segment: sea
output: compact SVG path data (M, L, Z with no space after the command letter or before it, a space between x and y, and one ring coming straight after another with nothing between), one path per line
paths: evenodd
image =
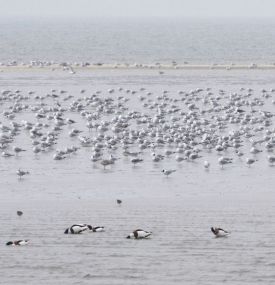
M219 154L214 150L203 149L201 153L203 157L195 161L175 162L175 153L158 163L152 162L150 149L143 150L140 155L145 161L135 166L131 162L131 158L123 155L121 146L112 152L118 159L114 164L104 169L100 163L91 161L92 147L82 147L77 137L71 137L67 134L74 128L81 130L81 135L93 138L99 135L97 131L89 131L81 114L73 111L64 111L64 118L68 117L76 121L75 125L62 127L56 144L44 153L34 154L32 142L28 131L21 129L6 151L13 152L12 147L17 146L27 150L11 158L0 157L0 284L6 285L25 284L31 285L42 284L137 284L191 284L275 284L275 195L274 191L275 179L274 168L268 164L266 151L263 143L256 146L263 151L255 155L250 154L251 139L242 141L244 157L239 157L230 149L222 155L233 158L233 163L222 168L218 163ZM33 60L64 62L141 63L143 64L161 63L220 64L272 64L275 60L275 22L271 20L228 20L144 19L42 20L2 19L0 23L0 61L6 63L13 61L26 63ZM183 70L169 69L160 74L158 70L140 69L78 69L74 75L61 69L54 70L39 68L12 69L7 68L0 71L0 90L21 90L22 95L31 97L22 102L29 105L45 107L60 104L67 110L73 100L98 94L104 98L111 97L115 100L123 94L128 111L142 112L153 117L155 110L145 109L139 96L150 96L152 105L166 91L170 104L177 104L188 113L187 106L180 99L179 91L188 92L202 88L206 94L207 88L225 102L229 96L240 92L241 88L253 89L253 97L262 98L264 105L255 108L274 113L275 71L253 69L231 70L194 69ZM44 133L51 130L55 123L46 119L38 120L31 108L15 114L15 118L9 120L3 113L19 102L0 100L0 126L11 126L11 121L21 124L24 119L33 123L49 124L48 129L40 126ZM75 235L64 235L64 230L77 222L106 227L104 232ZM80 147L78 151L62 160L53 160L54 152L72 145ZM130 240L125 238L129 233L139 228L152 232L152 236L144 240ZM215 238L209 228L213 226L221 227L230 232L227 238ZM264 137L268 130L274 135L274 116L270 126L257 132L255 140ZM5 246L8 240L30 239L27 246ZM53 91L67 91L56 100L48 97L40 101L35 96L45 96ZM220 134L226 136L240 128L238 124L229 124L227 128ZM31 172L20 180L15 173L19 168ZM164 155L166 148L172 151L177 148L172 144L155 151ZM254 157L257 161L249 168L245 162L246 157ZM168 178L163 175L162 169L176 169ZM112 122L114 113L99 119ZM63 96L73 95L72 101L63 101ZM261 97L264 88L271 96L266 98ZM210 169L204 169L204 159L210 162ZM130 151L139 151L138 145L132 145ZM104 149L104 154L107 158L111 151ZM24 212L20 218L15 212L19 210ZM121 205L117 205L116 199L122 199ZM178 115L170 115L168 120ZM0 136L4 134L1 127Z
M174 61L181 63L188 62L192 64L255 63L274 63L275 59L275 19L186 19L173 18L161 19L151 18L137 19L121 18L105 19L44 19L18 19L14 18L8 19L0 19L0 62L14 61L12 60L27 62L33 60L41 60L62 62L66 61L71 62L81 61L111 63L140 63L147 64L156 62L167 63Z

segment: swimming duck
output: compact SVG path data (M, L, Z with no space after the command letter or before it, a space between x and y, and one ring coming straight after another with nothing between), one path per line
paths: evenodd
M211 227L211 230L213 234L217 237L225 237L229 235L229 232L226 231L221 228L213 227Z
M29 242L29 240L19 240L15 241L10 241L5 244L8 246L18 246L27 245Z
M102 226L96 226L98 227L93 227L89 228L90 231L95 232L103 232L104 231L104 227Z
M73 225L69 228L66 229L64 233L65 234L79 234L83 232L88 230L92 230L92 226L85 224L75 224Z
M145 231L141 229L138 229L134 231L127 236L128 239L132 238L139 239L143 239L148 237L153 233Z

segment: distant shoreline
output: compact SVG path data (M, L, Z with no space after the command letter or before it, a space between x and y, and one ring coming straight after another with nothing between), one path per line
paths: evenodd
M37 64L33 65L29 64L5 65L5 64L0 65L0 71L25 70L53 70L51 71L59 70L70 71L73 75L76 71L87 70L113 70L117 69L128 70L158 70L159 72L167 70L275 70L275 64L174 64L134 64L89 64L85 65L65 63L65 64L55 64Z

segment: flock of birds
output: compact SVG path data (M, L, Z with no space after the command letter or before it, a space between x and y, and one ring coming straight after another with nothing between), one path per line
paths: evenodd
M274 96L275 89L257 91L250 88L241 88L236 92L227 92L223 90L213 90L209 88L200 88L188 91L172 91L164 90L154 93L142 87L137 90L121 88L90 92L84 89L80 90L79 94L71 94L65 90L52 89L48 94L39 94L35 91L9 90L2 90L0 97L0 108L3 120L0 124L0 147L3 158L8 159L25 154L37 156L51 154L54 160L64 160L76 155L81 148L90 148L90 160L94 163L98 163L104 168L111 167L122 157L128 157L134 167L149 160L156 164L167 159L174 160L176 168L178 163L186 163L198 161L206 169L210 169L210 162L203 158L205 153L215 156L218 165L222 168L237 161L241 163L244 156L248 168L264 156L259 153L266 153L266 162L272 166L275 162L275 157L273 153L275 146L275 130L273 126L274 113L271 106L275 104ZM78 224L66 229L65 234L76 234L89 231L95 232L103 231L105 227L95 227L85 224ZM23 133L30 138L31 148L14 145L15 138ZM74 145L57 149L59 137L67 131L67 140L72 140ZM131 233L127 238L148 238L153 233L138 229ZM210 228L216 237L226 236L230 233L220 228ZM28 244L27 240L10 241L6 245L19 245ZM18 169L16 173L20 178L31 173L27 170ZM174 173L176 169L163 169L162 173L167 177ZM18 120L26 115L27 119Z
M83 89L79 94L71 95L65 90L52 90L48 94L38 95L33 90L25 94L20 90L2 90L0 98L0 104L5 123L0 121L0 148L4 158L19 156L24 152L32 152L37 156L55 151L53 155L53 160L63 160L77 153L79 149L83 147L91 149L91 161L102 165L104 169L116 163L121 158L114 155L120 150L120 156L129 157L133 165L141 164L149 157L154 163L173 158L178 163L200 161L203 156L203 152L217 152L217 162L221 168L245 157L245 163L250 166L257 162L259 153L266 152L267 162L272 165L275 163L273 152L275 145L275 131L273 127L273 112L265 109L265 104L269 99L272 106L275 102L273 98L275 89L258 91L250 89L241 88L239 92L228 93L223 90L214 91L210 88L173 92L165 90L155 95L144 88L137 90L125 89L121 87L116 90L110 89L105 93L101 91L89 92ZM64 132L64 127L69 128L68 138L78 145L68 146L63 149L56 148L60 134ZM31 140L32 150L19 146L13 145L14 140L24 130ZM33 113L33 119L16 121L16 117L22 117L24 113ZM27 175L30 171L18 169L17 174L20 178ZM170 176L176 169L163 169L163 175ZM202 164L207 170L210 166L210 161L204 160ZM71 119L68 114L79 114L79 120ZM250 149L245 154L243 148ZM73 127L76 125L82 128Z
M181 69L187 67L202 67L212 69L218 68L221 69L230 70L236 68L256 69L264 67L272 69L275 65L275 63L271 63L263 65L259 65L252 62L248 64L236 64L232 62L228 64L220 64L214 63L206 65L200 65L184 61L180 63L174 60L169 63L165 63L157 62L149 64L137 63L119 63L109 64L102 62L91 62L87 61L79 62L60 62L50 61L34 60L27 62L20 62L14 60L4 63L0 61L0 68L15 67L40 68L49 68L53 71L62 68L63 71L67 71L71 74L76 74L76 68L107 68L105 67L116 69L123 68L132 69L130 68L141 69L158 69L160 75L164 74L163 70L168 69ZM0 72L4 70L0 70Z

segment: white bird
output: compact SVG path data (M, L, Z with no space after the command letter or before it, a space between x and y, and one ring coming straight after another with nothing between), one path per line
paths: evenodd
M250 150L250 153L255 154L262 152L262 150L260 150L254 147L253 146Z
M210 165L211 164L207 161L204 161L204 167L205 169L209 169Z
M236 150L236 153L238 157L240 157L244 155L244 153L238 150Z
M114 164L114 160L112 159L105 159L100 162L101 164L101 166L102 164L105 170L106 166Z
M143 161L143 159L138 158L134 158L132 159L131 160L131 161L134 165Z
M163 169L162 171L164 175L168 177L170 175L177 170L167 170Z
M128 239L133 238L138 239L142 239L147 238L153 233L145 231L141 229L138 229L134 231L127 236Z
M17 170L16 174L18 175L21 180L21 176L22 178L25 174L26 175L30 173L28 171L24 171L19 169L20 170Z
M213 234L217 237L225 237L229 235L229 232L222 229L223 228L211 227L211 230Z
M4 151L3 153L2 151L2 157L9 157L14 156L14 155Z
M178 163L179 162L186 160L187 158L179 156L178 154L175 159Z
M250 168L250 165L254 164L257 160L252 158L248 158L246 159L246 163Z
M64 155L60 153L56 153L53 155L53 159L56 160L61 160L65 158L65 155Z
M223 169L223 165L227 164L232 163L232 159L231 158L221 157L218 159L218 162L221 166Z
M18 153L26 151L26 150L19 147L15 147L14 145L13 149L15 153Z
M274 162L275 164L275 156L268 156L268 162L273 165Z

